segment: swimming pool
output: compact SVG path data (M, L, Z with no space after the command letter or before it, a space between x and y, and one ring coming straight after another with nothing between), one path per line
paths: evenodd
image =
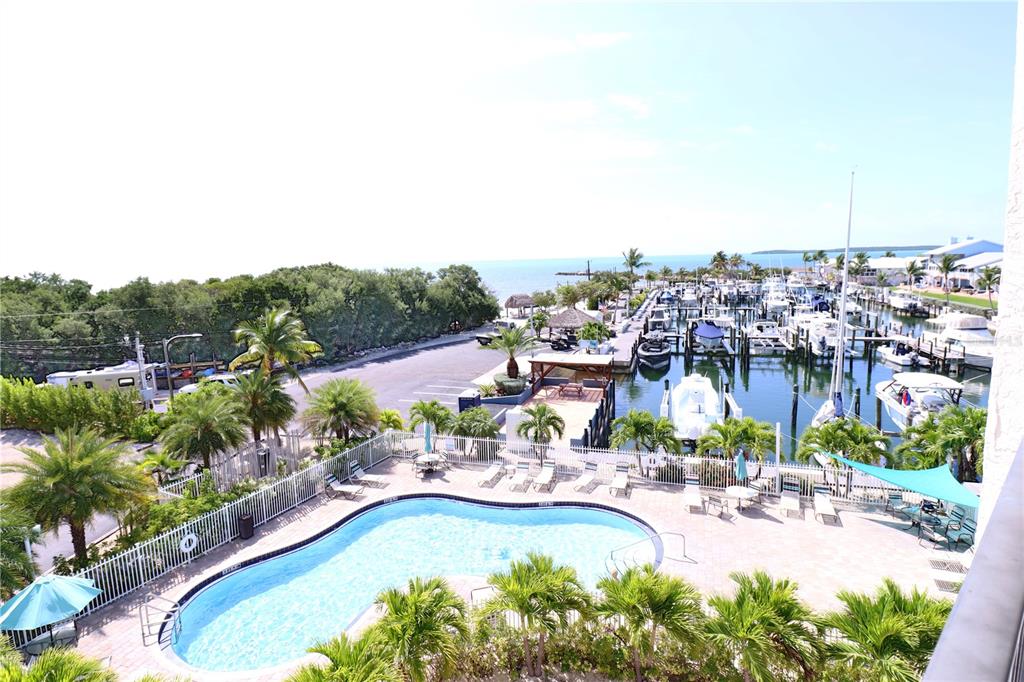
M659 557L654 541L641 542L652 534L648 527L609 509L571 505L531 506L498 506L447 497L419 496L402 498L367 509L320 538L290 552L243 567L201 588L184 605L180 614L181 634L171 647L183 661L197 668L215 671L243 671L275 666L303 656L310 645L343 632L370 606L381 589L403 585L414 576L485 576L534 551L550 554L558 562L572 565L590 589L605 572L605 559L611 550L641 540L632 556L639 561L656 561Z

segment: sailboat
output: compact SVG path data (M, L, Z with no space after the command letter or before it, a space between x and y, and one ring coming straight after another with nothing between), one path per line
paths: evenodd
M849 279L849 255L852 226L852 216L854 177L855 172L851 171L846 242L844 252L844 258L838 320L838 336L836 343L829 392L829 396L816 413L811 422L811 426L819 426L833 419L845 417L842 392L844 376L844 353L838 350L846 347L846 339L847 299Z

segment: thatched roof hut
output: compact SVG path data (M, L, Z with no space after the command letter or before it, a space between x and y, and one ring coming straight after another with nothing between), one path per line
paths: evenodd
M533 298L528 294L520 293L511 295L506 301L504 305L505 309L533 307L535 304Z
M600 322L597 319L575 308L568 308L550 317L547 326L552 329L580 329L588 322Z

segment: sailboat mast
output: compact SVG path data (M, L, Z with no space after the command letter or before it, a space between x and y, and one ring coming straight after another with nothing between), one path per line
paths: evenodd
M842 390L844 375L844 365L847 299L847 291L849 272L849 255L852 226L852 215L854 180L855 172L851 170L848 212L848 220L846 240L844 255L844 264L842 278L837 345L835 353L835 362L833 368L833 377L832 394L836 402L837 411L835 416L843 416L839 409L842 404Z

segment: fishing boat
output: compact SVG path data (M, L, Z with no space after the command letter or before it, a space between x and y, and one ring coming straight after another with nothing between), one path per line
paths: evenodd
M671 326L671 318L670 311L667 307L661 306L656 306L652 311L647 323L649 332L661 332L668 331Z
M878 347L877 352L880 358L887 364L903 367L907 367L924 368L930 365L929 361L925 358L921 357L909 344L900 341Z
M640 343L637 350L638 362L646 366L653 368L659 368L669 364L671 355L671 348L660 332L653 332Z
M708 308L707 313L701 319L712 324L721 329L729 329L733 327L735 322L735 317L733 312L726 306L714 306Z
M692 307L698 305L698 296L697 291L693 286L688 286L683 291L680 297L681 304L685 307Z
M894 310L904 312L912 312L923 306L920 297L906 292L894 291L889 295L889 304Z
M937 413L951 405L958 405L963 391L963 384L943 375L919 372L901 372L893 375L891 379L876 383L875 395L881 402L890 418L901 431L912 425L917 425L926 420L929 414Z
M766 309L768 313L776 313L783 312L789 309L790 302L786 295L783 291L773 290L768 292L765 301Z
M981 316L958 313L948 313L943 316L946 326L939 332L924 331L921 340L932 345L934 354L943 347L948 347L953 356L961 355L967 365L991 370L996 346L996 339L988 329L988 320Z
M724 334L723 330L711 322L701 321L696 326L693 331L694 341L705 348L716 348L722 345Z
M749 346L752 353L756 354L760 352L771 352L780 347L784 336L784 331L775 320L756 320L744 326L743 330L749 340Z
M696 373L684 377L671 391L671 417L678 436L683 439L694 440L705 434L712 424L722 422L723 416L718 394L709 378Z

